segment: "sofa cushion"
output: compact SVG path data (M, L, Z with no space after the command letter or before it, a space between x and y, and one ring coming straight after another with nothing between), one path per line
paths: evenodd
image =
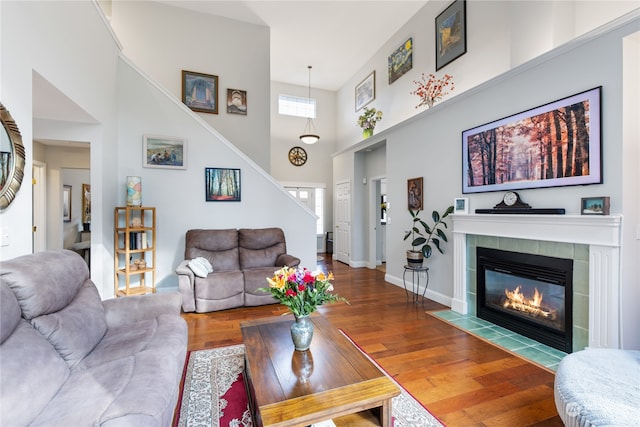
M187 337L187 329L186 322L179 315L165 314L152 319L142 320L126 325L110 328L101 341L87 357L73 369L74 373L81 370L88 369L116 360L130 357L140 352L154 350L164 354L171 354L179 359L181 354L186 353Z
M204 257L211 263L213 270L220 271L236 270L240 269L238 253L238 231L234 229L221 230L195 229L187 231L185 241L185 259L193 259L199 257Z
M245 269L260 267L276 266L276 261L279 255L286 253L285 237L283 231L279 228L267 228L263 229L238 229L239 244L240 268Z
M261 267L244 270L244 286L245 295L244 306L253 306L277 303L278 301L273 297L271 293L257 290L259 288L263 288L268 286L266 279L268 277L272 277L274 272L274 267Z
M75 299L67 306L58 312L33 318L31 322L40 333L47 338L69 365L71 368L90 353L102 338L107 330L106 319L103 306L96 288L89 279L78 293Z
M2 263L3 278L16 296L22 310L22 314L54 347L71 367L88 354L100 340L106 331L106 318L100 297L94 284L90 280L87 264L81 256L74 252L66 250L54 250L41 252L16 258Z
M242 294L244 290L244 286L243 271L215 271L204 278L195 277L195 294L196 298L218 300L232 297L238 294Z
M172 354L166 354L156 351L144 351L134 355L73 373L61 389L34 421L33 426L96 426L111 423L118 426L149 426L170 425L170 416L164 415L173 411L182 369L178 364L182 363Z
M38 316L56 312L67 306L76 296L82 286L89 278L88 266L82 257L73 251L65 250L51 250L19 257L3 262L2 267L2 278L15 294L21 307L23 317L28 320Z
M51 344L25 320L20 320L14 331L0 346L0 426L22 426L29 425L56 394L68 378L70 374L69 368Z
M21 311L17 300L15 296L8 286L3 281L0 285L0 344L4 342L13 332L21 320Z

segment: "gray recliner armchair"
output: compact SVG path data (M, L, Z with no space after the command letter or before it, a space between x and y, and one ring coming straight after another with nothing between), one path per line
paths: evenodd
M184 312L208 312L243 306L254 306L272 304L277 302L270 294L256 290L267 285L266 278L272 276L275 270L284 266L295 267L299 265L300 259L286 253L286 245L284 233L281 228L266 228L262 229L225 229L221 230L203 229L187 230L185 242L185 258L176 269L179 281L179 289L182 295L182 307ZM192 261L199 258L204 258L212 268L212 272L203 272L193 267Z

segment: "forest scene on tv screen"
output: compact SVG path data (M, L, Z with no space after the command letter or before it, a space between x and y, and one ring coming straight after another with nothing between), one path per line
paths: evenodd
M601 183L600 132L600 87L592 90L487 124L463 132L463 158L464 163L463 192L467 193L515 189Z

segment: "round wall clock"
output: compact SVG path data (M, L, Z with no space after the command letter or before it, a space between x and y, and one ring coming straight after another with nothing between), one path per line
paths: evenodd
M297 166L301 166L305 164L307 160L307 153L302 147L296 146L289 150L288 156L289 160L293 165Z

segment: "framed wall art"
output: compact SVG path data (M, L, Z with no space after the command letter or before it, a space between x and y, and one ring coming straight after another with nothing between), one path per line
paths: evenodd
M360 83L356 86L355 91L355 111L358 111L367 105L375 99L375 70L370 74Z
M187 142L185 138L148 135L143 135L143 167L152 168L183 169L187 169Z
M227 113L232 114L247 115L247 93L245 90L231 89L227 89Z
M466 53L467 48L466 33L466 0L456 0L435 18L436 54L436 72L459 57Z
M423 208L423 177L408 179L407 184L408 205L408 209L413 211L422 210Z
M63 222L71 222L72 204L72 186L68 185L63 185Z
M412 38L409 38L388 57L388 72L389 84L391 84L407 72L412 69Z
M463 193L474 193L507 190L593 184L602 184L601 132L601 86L510 116L468 130L462 131L462 147Z
M218 76L182 70L182 102L194 111L199 112L218 114Z
M241 176L240 169L224 168L205 168L205 199L207 202L212 201L224 201L226 202L241 201Z
M581 215L610 215L610 197L588 197L581 199Z
M82 183L82 224L89 224L91 221L91 188L90 184L86 184ZM87 231L89 230L84 230Z

